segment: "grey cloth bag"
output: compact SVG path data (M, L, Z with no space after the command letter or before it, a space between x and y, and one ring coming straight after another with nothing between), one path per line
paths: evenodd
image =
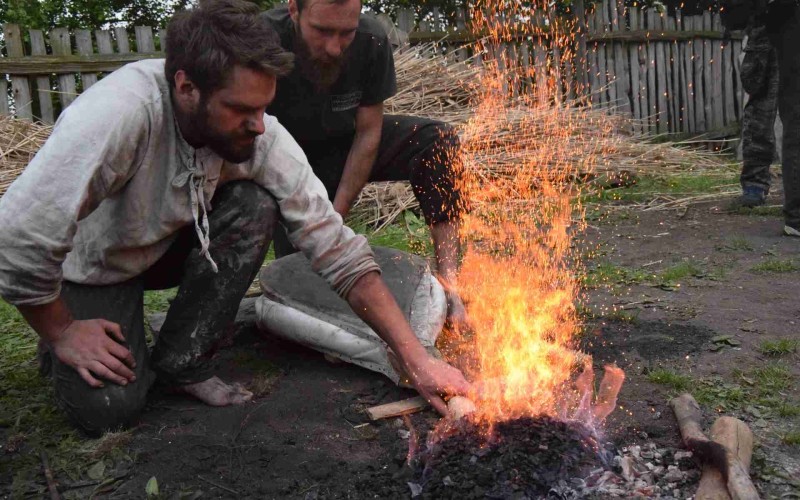
M372 329L356 316L347 303L331 290L327 283L312 270L309 263L302 254L296 253L277 260L261 271L259 278L263 294L256 302L257 325L261 329L285 339L293 341L347 362L384 374L397 384L405 377L394 368L385 344ZM444 325L447 307L444 291L424 259L398 250L374 247L375 256L383 277L416 335L427 350L436 354L434 344Z

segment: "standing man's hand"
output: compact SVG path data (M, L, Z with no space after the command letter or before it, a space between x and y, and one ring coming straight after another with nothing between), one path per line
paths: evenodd
M461 371L443 361L429 355L419 360L411 360L406 363L407 372L414 386L422 397L426 399L443 417L449 415L445 401L454 396L466 396L470 389L470 384L464 377Z

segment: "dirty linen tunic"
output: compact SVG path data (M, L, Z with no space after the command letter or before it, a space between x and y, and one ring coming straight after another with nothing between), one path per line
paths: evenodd
M62 280L91 285L117 284L141 274L166 253L180 229L199 220L202 229L203 203L209 211L216 186L234 180L252 180L270 192L276 199L291 242L308 256L313 268L343 297L362 275L379 269L365 239L343 225L341 217L334 211L321 182L313 174L302 150L274 117L264 115L266 132L257 138L253 159L240 164L227 163L208 148L194 149L182 139L174 119L163 59L131 63L92 86L62 113L50 138L0 201L0 295L12 305L48 304L59 296ZM192 194L200 207L195 218L192 212Z

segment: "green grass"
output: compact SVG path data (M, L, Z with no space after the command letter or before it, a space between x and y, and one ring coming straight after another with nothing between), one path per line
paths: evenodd
M755 250L751 243L747 238L740 236L735 236L730 238L722 245L717 250L738 251L747 251L749 252Z
M737 182L737 170L734 166L710 173L702 173L688 172L665 176L654 176L646 175L640 176L632 186L606 189L587 195L583 199L583 203L637 203L652 200L656 195L687 196L718 191L723 188Z
M781 441L785 444L791 446L800 446L800 431L790 431L781 436Z
M785 260L772 258L769 258L751 268L752 272L763 273L786 273L798 271L800 268L793 260L789 259Z
M694 379L690 376L678 373L672 370L665 368L660 368L650 371L647 375L647 380L653 383L665 386L674 391L680 392L689 390L695 383Z
M699 276L703 273L698 265L689 261L685 261L665 269L658 274L658 278L663 285L667 285L676 283L689 277Z
M365 235L371 245L387 247L423 256L433 256L433 246L429 230L423 219L419 218L412 212L407 210L403 214L402 220L398 223L391 224L379 230L375 230L355 220L350 226L356 233Z
M759 346L759 351L763 354L773 357L778 357L790 354L796 353L800 347L800 339L779 339L777 340L763 340Z
M583 283L585 287L593 288L618 284L640 284L650 279L651 275L641 270L633 269L615 265L609 262L603 262L588 270L583 277Z
M777 217L783 217L783 210L781 206L761 206L752 208L739 207L731 212L740 215L760 216Z
M691 393L699 403L711 407L720 412L745 409L750 406L760 408L768 417L793 418L800 416L800 405L795 401L787 399L786 391L793 387L796 382L788 366L780 362L770 362L746 371L734 371L735 381L726 381L719 377L697 378L681 373L667 367L661 367L648 372L647 381L666 387L672 395L687 391Z

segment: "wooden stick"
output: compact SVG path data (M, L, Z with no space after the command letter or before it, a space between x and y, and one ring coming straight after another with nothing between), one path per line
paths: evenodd
M721 488L720 482L706 480L708 498L723 499L726 492L734 500L758 500L759 496L749 476L749 472L737 455L733 451L723 444L710 440L703 434L701 424L702 414L698 404L690 394L686 393L671 400L670 404L677 418L684 445L703 463L705 472L707 466L715 468L720 472L727 485L727 492ZM737 426L732 426L728 423L722 423L726 435L741 429ZM744 437L741 444L746 445ZM744 453L747 447L742 446Z
M50 495L51 500L60 500L61 497L58 491L56 482L52 471L49 465L49 462L45 453L43 451L41 454L41 458L44 474L46 479L47 485Z
M371 407L366 410L372 421L405 415L421 411L431 405L422 397L418 396L404 400L382 405Z

